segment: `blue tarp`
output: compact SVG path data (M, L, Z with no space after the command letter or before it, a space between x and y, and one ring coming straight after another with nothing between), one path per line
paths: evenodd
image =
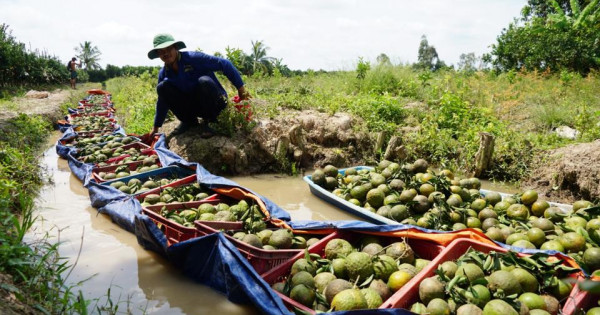
M214 234L182 242L169 247L167 251L168 258L186 275L199 282L207 285L227 295L231 302L247 304L252 303L264 314L291 314L284 305L282 301L262 278L257 274L249 263L240 253L235 246L228 241L220 231Z
M165 138L162 134L155 145L155 150L162 155L167 165L192 165L197 166L198 182L210 189L215 188L225 188L236 187L247 191L259 197L265 204L272 217L287 221L291 220L289 213L288 213L267 198L251 190L223 177L215 175L209 172L198 163L192 163L188 162L178 155L171 151L166 147Z

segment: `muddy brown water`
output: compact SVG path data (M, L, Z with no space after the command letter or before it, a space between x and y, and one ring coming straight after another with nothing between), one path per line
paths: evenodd
M38 219L28 234L27 240L34 241L47 234L50 242L60 242L59 253L75 265L67 280L69 284L81 283L76 289L81 290L87 299L97 299L91 306L105 306L108 300L119 304L119 313L148 314L206 314L212 312L223 314L258 314L257 310L251 305L239 305L228 301L226 296L208 287L195 282L183 275L161 256L143 249L137 242L135 235L122 229L112 222L108 216L99 214L91 205L87 191L79 180L71 173L67 162L56 155L55 144L60 135L57 131L52 135L42 160L50 181L42 190L37 201L37 211ZM354 220L359 218L340 210L312 195L302 178L277 175L257 175L230 178L234 181L268 198L290 213L292 220ZM515 192L513 187L484 182L484 188L510 193Z

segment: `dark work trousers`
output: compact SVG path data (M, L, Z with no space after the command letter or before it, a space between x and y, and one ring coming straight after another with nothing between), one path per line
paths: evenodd
M168 105L168 107L180 121L188 123L197 123L197 117L201 117L206 122L211 122L215 121L220 112L226 107L226 100L224 95L222 95L217 85L211 77L207 76L202 76L198 78L197 83L191 92L186 93L180 90L167 80L160 82L157 86L158 97L163 103Z

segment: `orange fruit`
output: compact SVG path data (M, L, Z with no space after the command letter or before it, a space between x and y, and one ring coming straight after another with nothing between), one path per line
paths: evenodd
M387 284L390 289L395 292L396 291L403 287L412 277L408 272L401 270L392 273L388 279L388 280Z

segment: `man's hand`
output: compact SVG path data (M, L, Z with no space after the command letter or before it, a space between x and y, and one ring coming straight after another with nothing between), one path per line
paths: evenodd
M240 99L240 100L244 100L252 98L251 97L251 95L246 90L244 86L243 86L238 89L238 95Z

